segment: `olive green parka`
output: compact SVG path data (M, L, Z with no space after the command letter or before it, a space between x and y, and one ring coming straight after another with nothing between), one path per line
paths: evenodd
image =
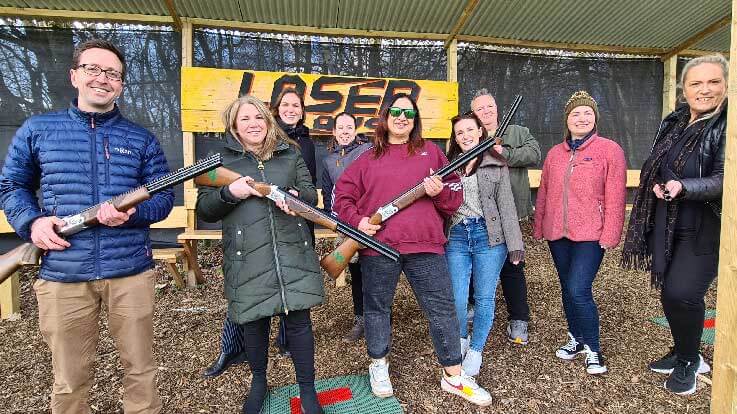
M216 222L222 220L223 271L225 282L225 294L228 301L228 316L232 321L240 324L291 311L307 309L322 303L324 298L323 279L305 220L300 217L288 216L269 199L251 196L244 200L238 200L226 188L200 187L196 207L198 217L207 222ZM270 160L261 162L250 152L246 152L238 141L229 135L222 152L225 167L257 181L266 182L284 188L292 187L300 193L298 197L312 205L316 205L317 193L306 165L298 150L280 140Z

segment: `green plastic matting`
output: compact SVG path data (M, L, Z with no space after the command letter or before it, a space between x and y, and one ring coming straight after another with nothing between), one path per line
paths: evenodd
M701 339L702 342L713 345L714 343L715 331L714 327L716 312L715 310L706 310L705 315L704 328ZM666 317L658 317L650 319L657 324L665 327L669 327Z
M351 375L320 380L316 382L316 390L325 414L400 414L404 412L395 397L387 398L379 398L372 394L368 375ZM260 414L299 414L299 390L298 385L294 384L272 390L268 395Z

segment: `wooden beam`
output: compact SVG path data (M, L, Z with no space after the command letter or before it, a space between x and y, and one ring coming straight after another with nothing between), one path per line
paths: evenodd
M447 49L454 40L458 33L464 26L468 19L472 14L479 2L479 0L468 0L466 5L461 14L461 15L456 23L452 28L450 33L445 41L444 48Z
M677 69L677 62L678 56L675 55L664 62L664 75L663 82L662 105L662 113L663 117L671 113L675 108L677 85L676 73Z
M165 3L168 9L173 21L173 25L174 25L176 31L181 32L182 27L182 23L174 5L173 0L165 0Z
M6 319L12 316L12 315L20 313L20 292L19 273L16 272L3 282L0 286L0 319Z
M74 10L57 10L28 8L0 7L0 15L6 16L25 17L34 17L49 18L65 20L83 20L121 21L130 22L149 23L172 24L172 20L170 16L120 13L97 12Z
M453 39L450 44L446 51L447 57L447 80L450 82L457 82L458 57L457 52L457 40Z
M665 61L670 58L677 55L681 51L689 48L729 24L732 20L730 14L713 23L703 30L697 33L661 56L661 60Z
M724 180L723 189L718 281L717 288L717 302L715 338L713 386L711 396L711 414L737 413L737 300L737 231L737 197L733 197L737 192L737 105L730 105L728 109ZM737 52L737 0L732 0L731 41L730 55ZM737 77L733 76L729 78L728 97L732 102L737 102ZM730 63L730 72L737 73L737 62L733 59Z
M678 53L678 56L693 57L697 57L701 56L712 55L718 53L722 54L725 58L729 59L730 54L729 51L711 51L691 49L686 49Z
M456 38L460 41L474 43L489 44L522 48L541 49L551 49L575 51L590 52L596 52L620 54L645 55L660 55L668 51L664 48L649 48L588 44L567 43L559 42L549 42L522 40L480 36L459 35Z

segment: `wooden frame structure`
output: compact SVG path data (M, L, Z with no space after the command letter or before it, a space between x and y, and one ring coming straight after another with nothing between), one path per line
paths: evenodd
M448 34L358 30L252 23L181 17L177 14L173 0L165 0L171 16L73 11L0 7L0 16L35 17L69 20L117 21L150 24L171 24L182 33L182 66L192 66L192 44L193 28L198 26L224 28L258 32L269 32L346 37L393 38L444 41L448 57L447 80L457 82L457 41L538 49L559 49L573 51L615 53L643 55L660 55L664 62L663 113L669 113L675 106L677 56L700 56L708 53L688 48L726 25L731 24L731 43L729 55L737 56L737 14L723 17L673 49L576 44L529 41L461 35L457 34L478 3L478 0L469 0L452 33ZM711 412L716 414L737 413L737 301L737 202L737 197L724 197L718 288L716 338ZM737 104L729 108L728 119L727 164L725 173L724 194L737 194ZM193 229L195 224L194 205L196 198L196 189L191 181L185 184L185 204L178 211L171 224L161 223L166 226ZM16 275L0 286L0 313L5 317L18 309L18 277ZM194 138L192 133L183 133L184 164L194 163ZM194 283L202 276L195 274L196 262L196 243L187 243L190 263L187 282ZM735 75L730 80L729 99L737 103L737 80ZM732 73L737 73L737 62L732 61L729 68ZM0 231L7 225L3 216L0 220ZM737 0L732 0L732 11L737 10ZM532 173L531 183L537 174ZM631 170L628 176L637 174Z

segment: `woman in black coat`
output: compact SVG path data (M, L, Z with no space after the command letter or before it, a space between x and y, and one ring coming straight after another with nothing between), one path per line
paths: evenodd
M674 342L674 347L663 357L649 364L650 370L670 375L663 386L675 394L686 395L696 391L696 375L710 370L699 353L700 341L703 329L705 307L704 296L717 274L726 134L728 61L719 54L693 59L685 65L680 79L686 104L667 116L661 124L649 157L641 169L640 184L631 214L623 252L623 263L626 267L650 270L652 286L661 289L661 300Z

